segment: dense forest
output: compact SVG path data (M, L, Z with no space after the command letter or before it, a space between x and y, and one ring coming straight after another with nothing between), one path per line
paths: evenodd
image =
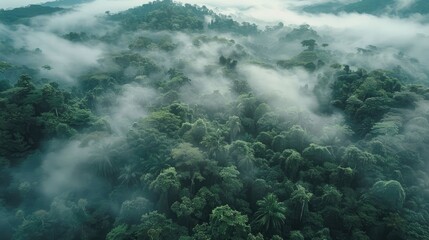
M104 11L96 16L83 15L85 8L100 7L98 0L65 10L71 1L61 1L0 11L0 238L22 240L70 239L146 240L216 240L221 239L242 240L379 240L428 240L429 233L429 72L425 46L428 36L417 34L415 42L406 42L399 38L385 44L376 45L361 40L341 42L342 36L305 23L291 24L285 21L265 26L246 20L240 21L220 11L201 5L186 4L167 0L151 2L122 11ZM423 47L416 52L410 45Z

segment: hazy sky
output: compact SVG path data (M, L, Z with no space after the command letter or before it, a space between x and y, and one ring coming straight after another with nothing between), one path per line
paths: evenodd
M288 25L300 25L304 23L311 24L321 35L336 36L342 36L335 44L337 48L341 47L345 50L355 51L355 47L363 47L369 44L379 46L394 46L399 49L407 48L413 57L429 63L429 57L425 54L421 54L421 50L429 48L427 41L429 29L429 25L418 16L400 19L392 16L376 16L364 14L310 14L294 11L294 6L312 4L330 1L345 2L356 1L353 0L236 0L178 0L184 2L192 4L205 5L217 12L230 15L238 21L248 21L258 24L262 29L267 25L272 25L282 22ZM49 21L43 22L43 27L51 31L61 32L70 31L85 31L85 27L94 29L99 20L93 15L104 14L105 11L117 12L146 3L152 0L97 0L84 5L76 11L63 15L54 17ZM0 0L0 7L8 7L40 2L47 2L38 0ZM74 29L69 25L77 25L78 29ZM410 42L415 43L411 47Z
M22 6L26 6L32 4L38 4L50 1L54 1L52 0L0 0L0 8L13 8ZM121 3L125 6L130 6L130 3L133 3L134 6L142 4L146 2L150 2L147 0L104 0L102 1L111 2Z
M33 0L1 0L0 3L0 8L12 8L21 6L25 6L31 4L35 4L45 2L47 1Z
M260 0L233 0L235 1L227 0L228 1L220 0L180 0L180 2L185 2L197 4L213 6L234 7L247 7L264 4L272 5L271 3L277 4L280 3L283 5L303 5L311 3L318 3L330 1L345 2L349 2L354 0L302 0L298 1L294 0L286 0L280 1L276 0L272 1ZM47 2L47 0L0 0L0 8L13 8L33 4L37 4ZM102 1L122 3L129 6L130 3L134 3L134 5L138 5L151 1L147 0L104 0ZM48 1L54 1L50 0Z

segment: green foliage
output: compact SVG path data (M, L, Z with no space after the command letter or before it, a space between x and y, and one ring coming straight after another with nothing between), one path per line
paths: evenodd
M230 140L231 142L236 139L237 135L239 134L242 129L242 126L240 118L236 116L233 116L228 119L227 123L226 123L229 129L230 136Z
M116 220L117 222L118 223L132 225L130 224L135 224L139 222L142 215L149 212L151 210L152 206L151 202L150 201L146 199L141 197L137 197L137 198L131 200L127 200L123 202L121 207L120 212ZM119 230L123 229L122 227L121 229L117 229Z
M226 16L220 15L215 15L213 20L212 20L208 26L210 30L211 29L221 32L232 32L237 34L246 35L252 35L258 33L258 30L256 25L251 23L245 22L241 23L241 24L235 21L231 18Z
M300 185L297 185L296 190L293 191L289 203L288 209L289 209L294 212L293 213L292 218L297 221L301 222L304 216L304 213L308 212L308 203L313 196L313 193L309 192L306 188Z
M64 38L72 42L85 42L91 39L90 38L87 34L88 33L82 32L79 33L75 32L70 32L67 34L63 35L63 39ZM49 68L48 70L50 70Z
M48 217L48 213L47 212L43 210L39 210L34 213L25 220L23 222L17 230L14 236L14 239L17 239L22 240L31 238L34 239L43 239L48 236L49 232L49 228L53 226L49 225L46 225L45 222L50 223L46 221Z
M166 0L157 1L117 14L106 13L105 20L97 23L113 25L93 31L55 33L77 47L103 47L102 58L82 71L71 71L76 82L62 83L62 67L42 60L34 69L16 64L42 58L48 53L41 50L15 49L17 45L7 36L0 36L0 53L6 56L0 62L0 231L3 239L182 239L229 239L270 240L291 239L428 239L429 216L427 158L429 138L428 89L422 85L410 85L411 75L402 71L418 70L421 64L411 60L404 66L387 66L393 71L360 69L361 60L382 58L383 48L371 45L343 55L333 43L324 43L328 36L321 37L308 25L293 27L279 24L260 32L254 24L236 22L230 17L216 14L206 8ZM279 60L275 66L276 56L287 56L291 46L299 50L300 43L305 49L288 60ZM406 57L402 52L393 57L400 65ZM79 151L68 151L71 143L79 145ZM58 84L40 76L58 77ZM285 70L294 66L304 69ZM277 79L283 83L275 86ZM339 58L347 64L338 63Z
M292 29L292 31L285 36L280 39L280 40L285 41L292 41L296 40L301 41L308 39L314 39L316 40L320 38L316 31L311 28L310 25L304 24L302 25L301 25L297 28Z
M13 88L8 89L0 93L2 109L0 113L0 131L3 136L0 140L0 153L4 156L16 158L23 157L38 146L45 138L58 137L68 138L74 135L76 131L91 127L97 119L89 110L81 106L77 100L69 98L69 93L59 89L57 84L53 83L47 84L42 87L35 87L30 77L23 75L18 81Z
M327 147L320 146L316 144L310 144L310 146L304 149L302 153L303 157L312 161L317 162L331 161L333 160L333 156Z
M324 60L326 60L323 53L319 51L315 51L314 49L317 44L314 42L310 40L306 40L301 44L309 48L304 51L300 53L296 56L289 60L281 60L277 61L277 65L282 68L289 69L296 67L302 67L306 70L310 72L311 72L315 71L318 67L322 67L323 65Z
M187 197L182 197L180 202L177 201L171 205L171 208L173 212L175 212L178 217L188 217L192 214L194 215L201 216L201 210L205 207L206 203L205 199L202 198L197 196L193 199L191 199Z
M309 137L305 130L300 126L298 125L294 125L286 132L285 137L285 143L287 148L289 148L297 150L301 152L302 151L306 148L309 143Z
M227 191L232 194L237 193L242 190L243 184L238 177L240 173L235 166L230 166L228 167L222 168L222 169L219 173L220 178L221 176L222 182L222 186L225 191Z
M134 234L137 239L151 240L149 239L160 239L164 240L173 239L179 239L180 236L186 236L186 229L174 223L163 214L159 213L155 211L143 215L141 218L141 223L135 226Z
M246 239L250 231L250 228L247 222L248 220L247 216L243 215L239 212L230 208L228 205L226 205L215 208L210 215L210 219L209 223L210 229L210 234L212 238L217 239L235 239L239 240L242 239Z
M204 26L204 15L210 15L211 13L207 8L195 6L188 4L182 5L178 3L174 3L171 1L154 1L132 9L111 16L110 18L121 22L124 27L135 30L138 29L163 30L171 30L175 31L184 30L202 30Z
M168 72L169 76L169 80L168 80L162 84L161 83L161 88L165 89L163 90L165 91L176 90L185 85L185 84L189 84L191 81L191 79L187 78L183 73L178 71L174 69L170 69Z
M130 146L131 150L137 154L145 159L150 159L157 158L161 155L167 155L169 148L170 142L166 134L162 133L155 129L151 128L147 128L143 126L137 125L127 133L127 141Z
M290 240L304 240L304 237L300 231L291 231L290 236Z
M164 133L168 135L173 135L179 129L182 122L180 118L176 115L166 111L158 111L152 113L147 117L143 119L142 118L141 124L146 128L154 128L158 130L159 132Z
M230 58L226 58L222 55L219 59L219 64L223 66L225 66L229 69L234 69L236 66L238 62L237 60L234 60Z
M354 131L360 136L365 136L378 121L390 110L393 105L400 107L407 107L413 104L416 98L409 98L405 97L401 99L401 85L397 79L389 77L384 71L373 71L367 75L363 75L358 72L352 72L349 70L340 74L332 86L333 92L332 91L333 102L335 106L345 110L346 115L349 120ZM399 104L394 104L395 101L402 102ZM397 94L397 100L394 99Z
M348 166L346 167L352 167L353 169L357 169L359 170L368 168L373 164L375 160L372 154L365 152L358 148L352 145L346 148L343 156L342 157L343 162Z
M38 16L46 15L50 15L64 10L63 8L53 7L44 6L40 5L31 5L24 7L16 8L9 10L0 9L0 22L11 24L12 22L13 24L20 23L24 23L29 19Z
M128 228L127 225L123 224L122 224L120 225L119 225L114 228L107 234L106 239L107 240L125 240L130 238L128 231L127 233Z
M253 168L254 164L254 159L253 150L246 141L238 140L232 143L229 148L229 153L231 158L242 172L247 172Z
M342 194L339 190L332 186L327 185L323 187L323 191L322 200L327 206L338 206L342 199Z
M135 75L138 76L145 75L149 75L151 74L159 71L159 68L151 59L144 57L137 53L130 53L126 52L124 53L111 56L111 60L112 60L120 67L122 71L129 70L134 70Z
M179 189L180 185L180 183L178 178L177 173L174 167L169 167L171 168L164 169L156 178L150 185L151 188L157 191L162 192L167 192L170 190L175 190Z
M312 51L314 50L317 45L316 40L312 39L307 39L309 40L303 40L301 43L303 47L307 47L307 50Z
M293 180L296 180L298 176L300 168L303 164L303 159L300 153L293 150L290 151L286 150L285 151L283 154L284 155L286 151L287 156L288 155L285 161L284 167L285 165L285 171L287 177Z
M189 133L195 143L200 143L206 135L207 133L207 126L205 122L201 119L198 119L192 126Z
M171 38L166 36L159 40L146 37L145 36L141 36L134 40L128 47L132 50L158 50L171 51L175 49L176 49L177 45L173 42Z
M405 193L400 183L394 180L387 181L379 181L374 184L370 191L370 196L374 198L374 199L380 206L395 210L402 208L405 198Z
M258 209L255 214L255 218L254 222L256 226L262 229L266 232L279 232L284 224L286 218L285 213L286 215L286 208L283 203L279 202L277 197L273 194L269 194L261 200L257 201Z

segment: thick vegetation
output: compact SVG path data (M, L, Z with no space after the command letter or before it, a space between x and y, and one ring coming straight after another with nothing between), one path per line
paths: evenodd
M429 89L421 85L414 85L390 69L368 70L338 63L334 53L316 39L317 33L305 24L278 38L281 44L295 41L303 51L290 59L268 59L258 56L257 45L244 46L220 35L226 32L232 37L264 36L283 28L283 24L260 32L250 23L240 24L227 17L217 15L207 8L164 1L157 1L118 14L106 16L107 20L127 28L90 38L84 33L59 34L60 38L74 43L93 41L111 44L126 41L125 48L113 47L97 61L99 65L80 74L72 88L40 77L40 71L49 71L50 66L29 70L0 59L0 189L0 235L2 239L106 239L110 240L189 239L273 240L286 239L350 239L355 240L378 239L429 239L428 147L429 139ZM309 97L318 102L307 109L274 93L266 94L252 84L250 71L255 68L261 72L286 76L289 72L296 71L312 79L311 84L299 87L299 104ZM181 57L183 47L186 52L207 57L210 48L221 48L207 64ZM208 93L203 87L211 84L220 89ZM127 116L137 116L129 122L120 122ZM190 66L198 64L205 65L191 72ZM284 76L281 81L293 81ZM29 75L15 76L23 72ZM133 91L139 91L130 99Z
M64 10L64 9L56 7L52 7L37 5L28 5L30 6L20 8L16 8L11 10L8 10L0 9L0 22L11 24L9 23L18 23L16 22L24 23L29 19L33 17L44 15L48 15L59 12Z

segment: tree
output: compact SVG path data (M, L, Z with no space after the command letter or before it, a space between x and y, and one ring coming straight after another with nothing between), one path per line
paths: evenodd
M286 147L289 148L294 149L300 152L304 150L308 145L310 143L309 140L309 136L305 130L300 126L298 125L293 125L285 135L285 139Z
M149 212L151 210L152 206L151 202L145 198L141 197L137 197L137 198L131 200L127 200L122 203L120 211L118 216L116 220L117 223L122 223L130 225L135 224L139 222L142 215Z
M307 40L303 40L301 43L301 44L303 47L307 47L307 50L312 51L314 50L317 45L316 41L313 39L309 39Z
M257 201L258 209L255 214L254 222L256 226L264 231L264 232L273 234L277 233L281 230L283 225L286 218L285 213L286 215L286 208L283 203L279 202L277 196L271 193L265 197L261 200Z
M225 143L223 135L222 137L222 132L219 128L217 131L212 131L210 132L206 135L201 143L204 147L205 148L209 158L217 160L219 160L219 158L222 154L222 152L225 152Z
M304 237L300 231L291 231L290 236L290 238L288 239L293 240L304 240Z
M197 221L203 218L203 211L207 204L207 200L201 192L194 197L195 198L183 197L178 201L174 202L171 206L171 210L176 214L180 221L184 218L184 224L191 230L191 226L195 225Z
M351 185L354 179L355 172L349 167L344 168L340 166L338 166L332 173L331 172L330 179L336 186L343 187L347 187Z
M242 128L241 122L239 117L235 116L233 116L228 119L227 123L226 123L229 129L230 137L230 142L233 142L236 138L237 134L240 133L240 132Z
M265 103L261 103L255 110L254 114L255 116L255 121L258 121L263 115L268 113L272 111L270 106L269 105Z
M137 239L152 240L165 240L178 239L182 236L186 236L187 234L186 228L180 226L174 223L163 214L158 213L157 210L149 213L145 214L141 217L141 223L135 227L135 235Z
M128 228L126 224L121 224L112 229L107 235L106 238L106 240L125 240L130 239L130 233L128 232Z
M219 173L221 180L220 187L226 192L228 192L225 197L231 204L239 192L243 189L243 184L240 179L239 177L240 173L235 166L231 166L223 168L222 168Z
M322 164L326 161L330 161L334 158L333 157L331 153L327 147L317 145L312 143L310 146L304 149L302 154L304 158L308 159L318 164Z
M169 201L170 201L174 200L169 198L170 193L180 188L180 182L175 168L174 167L170 167L165 169L157 176L155 180L151 182L150 187L152 189L160 193L158 204L162 210L168 210L169 208Z
M205 200L198 197L191 199L188 197L182 197L180 201L176 201L176 202L172 204L171 209L175 212L178 217L188 217L192 214L196 213L197 211L201 211L201 210L205 205Z
M250 232L250 227L248 224L248 219L246 215L243 215L239 212L230 208L228 205L224 205L215 208L210 215L210 219L209 223L210 229L210 234L213 239L238 240L242 240L247 239L247 237Z
M351 167L358 170L361 170L369 168L374 162L375 160L373 155L365 151L363 151L355 146L352 145L347 147L342 157L343 162L348 166L346 167Z
M296 180L297 179L300 167L303 165L303 159L300 153L297 152L293 150L288 151L288 150L283 151L289 153L286 155L288 155L285 161L285 168L286 176L292 180Z
M254 161L253 149L251 148L247 142L239 140L233 142L230 146L229 151L230 156L234 162L235 162L238 167L240 171L249 173L248 172L253 169Z
M206 136L207 132L207 126L204 120L200 119L198 119L193 125L192 123L192 127L190 130L190 135L192 138L194 143L199 144L200 144L204 137Z
M27 239L31 239L40 240L48 238L50 232L49 230L52 226L48 219L49 216L47 212L43 210L39 210L30 215L26 217L22 223L17 229L14 234L13 239L23 240Z
M64 101L64 97L63 93L53 86L56 86L52 84L46 84L42 89L42 96L44 104L47 109L44 111L50 111L51 109L54 110L56 116L58 117L59 113L64 111L63 107Z
M136 184L140 181L139 180L141 173L137 172L134 166L131 165L127 165L121 169L119 174L118 180L120 180L122 184L129 186Z
M108 180L116 180L117 178L117 174L119 171L118 166L118 162L114 155L115 151L110 147L113 147L109 144L105 144L98 146L98 149L95 149L91 156L92 160L91 164L95 171L97 175L98 175Z
M143 119L141 123L144 125L142 126L152 127L163 133L164 133L170 136L174 135L179 128L182 122L180 118L178 116L166 111L158 111L150 114L147 118Z
M338 189L333 186L327 185L326 184L323 188L323 192L322 199L324 205L327 206L338 206L342 199L342 194Z
M378 204L389 209L394 210L398 210L402 208L405 198L405 192L401 185L398 181L394 180L387 181L379 181L374 184L370 191L370 195L374 200Z
M127 134L127 142L132 151L137 155L141 157L146 160L155 159L159 158L161 156L167 156L170 151L169 147L172 143L170 139L168 139L166 134L162 133L156 129L152 128L147 128L140 125L137 122ZM151 171L155 170L151 168L158 168L159 166L163 166L163 162L161 160L156 162L152 162L144 161L145 168Z
M201 181L205 180L202 174L204 168L209 162L198 148L194 147L189 143L180 143L176 148L172 149L171 155L174 162L174 164L179 173L178 177L190 180L189 184L191 195L194 191L195 180Z
M292 191L292 196L290 200L289 199L290 209L294 210L296 214L295 215L294 217L301 222L304 215L304 212L308 211L308 203L312 197L314 195L313 194L300 185L297 185L296 189L293 193Z

